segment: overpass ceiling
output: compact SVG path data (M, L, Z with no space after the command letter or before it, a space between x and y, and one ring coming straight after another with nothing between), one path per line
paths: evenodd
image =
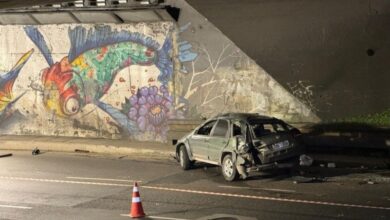
M0 7L1 9L10 8L27 7L36 5L40 5L53 4L67 2L72 2L72 0L0 0Z
M172 17L167 12L164 8L157 5L143 5L133 0L127 0L115 1L117 5L120 2L125 2L118 7L114 7L109 3L114 1L96 0L92 2L98 2L104 5L92 6L82 1L46 0L33 0L27 3L39 4L39 6L30 7L20 0L0 0L0 25L29 25L52 24L81 23L121 23L144 22L173 21ZM10 6L12 1L12 4L18 6L13 8L7 8L4 6ZM57 3L72 2L72 6Z
M122 23L145 22L170 21L174 21L164 9L154 9L152 10L142 10L130 11L126 10L104 11L79 11L33 12L23 13L21 12L0 14L0 24L5 25L30 25L53 24L80 23L90 23L94 24L103 23Z

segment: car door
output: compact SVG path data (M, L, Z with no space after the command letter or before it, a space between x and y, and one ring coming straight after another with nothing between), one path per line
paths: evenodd
M208 160L207 152L208 150L208 143L210 136L210 134L213 128L216 123L216 120L211 121L207 122L202 126L194 133L189 140L191 150L193 155L196 160Z
M228 143L229 135L230 134L229 129L229 121L224 119L220 119L216 124L213 129L211 133L211 135L209 139L208 154L208 159L214 162L219 162L219 161L223 147L224 149Z

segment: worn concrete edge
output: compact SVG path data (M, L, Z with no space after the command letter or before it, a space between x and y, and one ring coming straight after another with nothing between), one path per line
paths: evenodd
M145 148L126 147L111 145L100 144L78 143L56 142L38 141L32 140L28 141L16 141L18 140L4 141L4 140L0 142L0 150L33 150L36 146L42 151L71 152L75 152L76 148L78 150L87 151L91 153L105 154L122 155L141 155L139 154L148 155L173 156L174 152L172 148L172 151L164 149L149 149Z

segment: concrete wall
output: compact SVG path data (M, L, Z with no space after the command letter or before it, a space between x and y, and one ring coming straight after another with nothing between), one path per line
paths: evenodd
M339 119L381 113L390 108L390 86L390 61L390 1L386 0L242 0L187 0L194 8L202 14L259 65L263 67L274 79L303 102L323 120ZM378 114L378 120L385 119L390 126L389 112L387 118Z
M170 1L171 5L180 9L180 16L178 20L179 32L178 40L181 68L175 77L176 93L178 99L177 108L183 107L182 111L187 113L187 117L195 118L208 117L227 112L256 112L281 118L291 122L316 122L320 119L313 113L307 105L295 97L281 85L266 71L249 57L227 37L202 15L184 1Z
M167 22L120 24L73 24L30 26L22 25L0 26L0 68L4 73L0 79L0 134L123 138L127 138L145 141L167 141L170 119L182 119L194 121L227 112L255 112L280 118L292 122L316 122L320 120L307 103L297 98L237 46L202 15L184 1L169 1L172 6L180 8L181 12L177 23Z

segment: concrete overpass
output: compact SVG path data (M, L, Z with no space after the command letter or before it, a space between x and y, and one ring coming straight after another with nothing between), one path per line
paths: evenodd
M172 62L172 75L167 82L160 81L159 75L151 75L145 80L139 75L142 71L151 73L159 70L144 68L132 69L132 67L121 69L121 74L113 78L114 82L130 82L124 87L118 87L115 91L126 91L113 94L109 90L104 99L110 107L92 107L89 103L83 108L77 109L77 114L70 117L57 117L53 108L38 107L34 110L29 106L42 106L42 98L47 90L40 87L45 54L26 35L16 42L12 34L2 35L3 47L7 48L1 56L3 72L7 72L19 57L6 58L11 54L23 54L20 44L35 49L34 61L25 64L36 73L22 73L15 83L15 97L27 91L33 95L23 96L15 106L15 115L2 123L1 132L12 134L41 134L45 135L117 137L122 136L129 124L148 134L139 139L164 141L167 120L175 118L187 119L197 119L229 111L257 112L278 117L291 122L313 122L337 120L345 121L372 122L381 125L388 125L390 101L388 96L390 77L387 70L389 53L388 26L390 6L386 1L280 1L222 1L218 0L210 1L199 0L179 1L169 0L156 5L133 1L123 5L118 3L114 5L79 7L71 4L13 9L8 7L26 6L23 1L0 1L0 7L5 8L0 16L0 21L3 25L3 32L25 35L23 29L28 25L36 26L48 46L50 52L59 59L65 56L72 45L68 38L69 30L80 24L84 29L93 31L96 24L112 24L110 29L142 31L144 35L157 37L161 47L164 39L171 39L173 44L169 51ZM142 122L139 106L129 104L132 97L139 96L137 90L147 86L161 86L162 83L169 91L164 103L170 103L162 113L164 120L155 121L151 116ZM64 1L39 1L40 4L53 4ZM21 128L20 124L25 124L29 129ZM28 115L33 115L35 119L31 120ZM163 92L159 90L158 94L163 96ZM31 1L31 5L39 4ZM147 125L152 131L147 131Z

